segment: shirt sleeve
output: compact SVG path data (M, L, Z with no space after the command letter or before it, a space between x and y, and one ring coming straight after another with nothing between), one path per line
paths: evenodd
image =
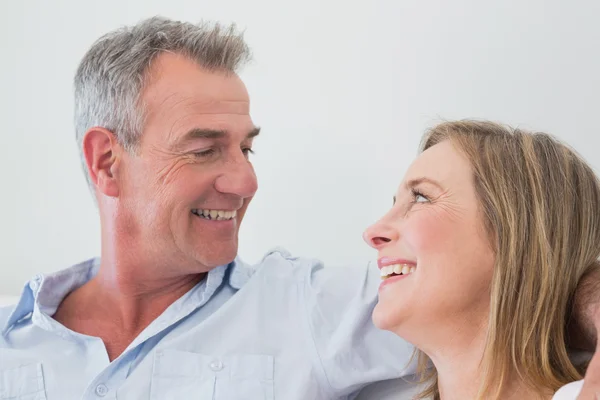
M366 263L362 265L341 267L324 267L321 262L314 260L309 262L309 268L303 268L305 274L301 280L301 290L303 294L308 326L315 346L318 359L332 396L341 397L355 393L371 383L395 378L404 377L414 374L414 364L410 361L414 347L393 333L377 329L370 318L377 301L378 286L381 281L378 269L373 265Z

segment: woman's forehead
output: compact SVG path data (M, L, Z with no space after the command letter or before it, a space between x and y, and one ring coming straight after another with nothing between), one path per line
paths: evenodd
M452 185L460 182L471 176L472 170L470 165L463 153L459 151L451 141L447 140L435 145L429 148L419 155L409 167L403 180L404 183L417 179L426 178L434 180L444 185Z

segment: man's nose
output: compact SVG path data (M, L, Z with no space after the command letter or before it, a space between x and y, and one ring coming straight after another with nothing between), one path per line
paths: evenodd
M399 234L397 230L388 224L382 221L380 221L375 224L367 228L363 234L363 240L370 246L378 250L383 247L388 243L398 240Z
M243 156L235 160L228 162L223 173L215 180L215 187L220 193L233 194L244 198L253 197L257 190L257 179L252 164Z

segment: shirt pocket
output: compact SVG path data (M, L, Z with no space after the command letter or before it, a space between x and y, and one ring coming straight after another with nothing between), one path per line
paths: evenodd
M273 368L274 361L272 356L251 354L243 355L211 356L197 353L175 350L160 350L155 353L154 366L151 387L151 400L160 400L200 399L205 400L274 400Z
M41 363L34 363L0 371L0 400L46 400L43 372Z

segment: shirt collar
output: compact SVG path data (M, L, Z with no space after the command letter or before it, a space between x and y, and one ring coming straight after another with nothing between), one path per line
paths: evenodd
M5 325L1 327L0 335L4 336L8 332L12 326L31 314L33 310L34 302L34 297L27 283L23 289L20 298L12 312L9 316Z
M66 295L86 283L97 273L100 262L100 258L94 258L53 274L43 275L37 275L25 284L18 302L8 319L5 325L1 327L0 335L4 335L17 323L31 315L36 308L47 315L53 315ZM238 257L230 264L218 267L210 271L206 280L208 290L212 293L226 280L230 286L236 290L241 289L253 274L254 270Z
M247 282L250 278L254 272L253 268L238 257L233 261L233 262L229 264L229 274L228 281L230 286L236 290L240 290Z
M64 270L59 271L55 273L46 275L38 274L24 285L20 298L15 308L9 317L1 332L2 336L9 331L12 326L31 315L36 309L48 315L53 315L56 311L58 307L67 294L89 281L97 272L99 265L99 259L96 258L88 260Z

